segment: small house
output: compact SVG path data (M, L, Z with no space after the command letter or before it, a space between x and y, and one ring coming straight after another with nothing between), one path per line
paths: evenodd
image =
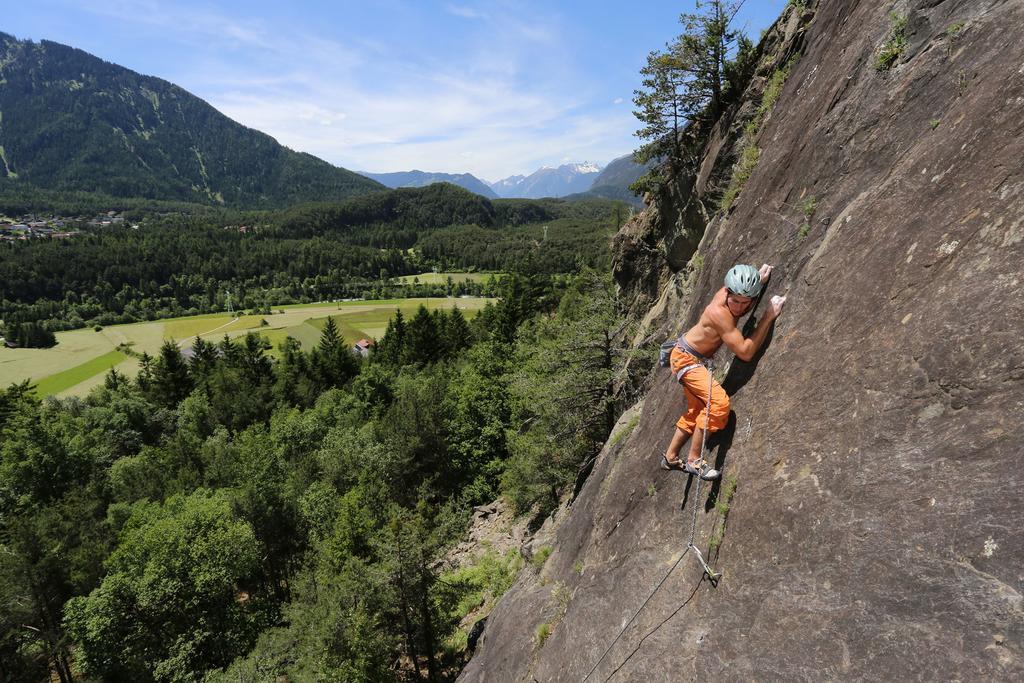
M375 345L374 340L365 338L357 341L353 348L353 353L357 354L365 358L369 356L371 348Z

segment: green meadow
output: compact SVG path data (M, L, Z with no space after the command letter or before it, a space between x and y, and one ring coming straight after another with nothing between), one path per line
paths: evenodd
M289 336L298 340L304 348L311 349L317 342L327 317L334 318L342 335L350 343L362 338L380 338L397 308L407 317L414 315L421 304L431 309L459 307L470 319L490 300L483 298L417 298L290 305L277 308L272 314L231 316L227 312L111 326L98 330L82 329L56 333L58 344L50 349L0 349L0 387L31 379L38 396L81 396L100 383L108 370L113 367L129 376L134 376L140 367L136 355L145 352L155 355L165 340L172 339L185 349L197 336L215 342L226 336L234 338L253 331L263 335L273 346L272 355L276 355L280 344ZM122 344L132 351L124 354Z
M416 275L403 276L396 278L403 284L414 284L414 281L420 284L445 284L450 276L453 283L466 282L487 282L492 276L498 281L507 275L503 273L435 272L429 272Z

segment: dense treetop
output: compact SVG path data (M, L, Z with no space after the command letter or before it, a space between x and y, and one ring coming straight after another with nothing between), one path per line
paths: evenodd
M156 357L143 356L141 373L133 381L114 371L85 399L37 401L25 383L0 389L0 623L0 676L5 680L235 681L239 680L454 681L465 658L466 630L459 620L492 604L512 582L522 559L483 552L473 564L454 572L444 552L464 536L470 507L502 494L522 513L543 514L555 504L600 447L617 413L610 380L621 361L609 279L587 273L570 278L508 276L499 301L468 322L458 309L394 316L376 351L367 361L353 355L331 321L309 352L287 338L276 361L259 335L213 343L197 338L189 359L169 340Z
M447 183L424 187L392 190L334 203L309 203L278 212L243 211L188 205L150 207L177 211L132 208L124 212L140 222L137 229L125 224L97 228L84 225L82 234L66 240L41 239L0 244L0 317L10 339L29 339L31 346L47 345L53 341L41 333L98 324L110 324L223 310L228 289L239 309L338 298L401 296L391 278L436 269L511 271L526 273L572 273L582 266L601 267L608 261L608 239L629 213L627 206L607 200L489 200ZM482 291L450 290L436 292L416 291L414 295L478 294Z

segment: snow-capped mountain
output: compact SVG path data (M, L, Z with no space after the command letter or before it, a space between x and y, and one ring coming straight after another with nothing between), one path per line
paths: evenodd
M501 197L516 197L529 198L558 197L587 191L601 170L599 165L589 162L563 164L556 168L544 166L528 176L515 175L490 184L491 188Z
M498 194L491 189L485 182L468 173L458 174L425 172L417 170L403 172L377 173L359 172L364 176L377 181L390 188L409 187L423 187L436 182L446 182L457 185L475 193L491 199L498 198Z
M516 189L523 180L527 177L523 175L513 175L503 179L492 183L488 183L490 188L500 197L507 197L520 196L515 194Z

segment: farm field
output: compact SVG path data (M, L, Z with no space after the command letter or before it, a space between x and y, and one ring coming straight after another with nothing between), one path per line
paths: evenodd
M95 331L90 328L56 333L58 344L50 349L0 349L0 387L30 379L35 383L37 396L81 396L103 381L104 374L112 367L131 377L139 371L139 359L117 348L124 343L135 354L146 352L155 356L165 339L173 339L184 349L198 336L215 342L225 335L234 338L256 330L273 345L272 355L276 355L278 346L288 336L294 337L308 350L316 344L327 317L333 317L346 341L351 343L362 337L381 338L395 310L400 309L407 317L412 316L421 304L431 309L459 307L470 319L490 300L483 298L417 298L367 301L330 302L281 306L268 315L243 315L235 318L226 313L194 316L111 326Z
M463 282L485 282L492 277L499 280L506 276L505 273L484 273L452 272L429 272L416 275L401 276L397 278L402 284L413 284L415 280L422 284L443 284L447 282L447 278L451 277L454 283Z

